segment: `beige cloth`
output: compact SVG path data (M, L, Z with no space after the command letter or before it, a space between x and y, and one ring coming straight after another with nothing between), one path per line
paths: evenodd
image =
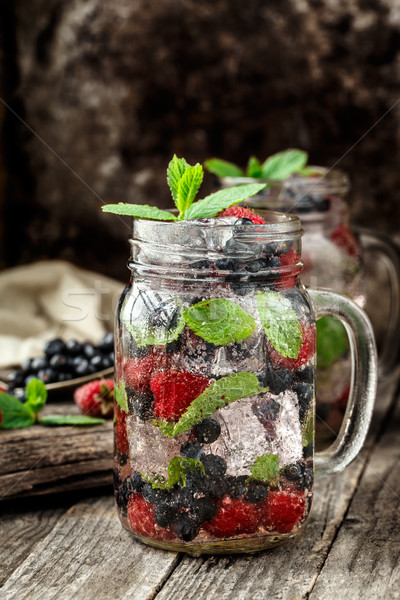
M0 272L0 367L19 364L27 358L42 355L45 341L58 337L67 340L73 338L83 341L87 340L97 343L103 334L113 329L116 306L124 284L96 273L80 269L64 261L44 261Z

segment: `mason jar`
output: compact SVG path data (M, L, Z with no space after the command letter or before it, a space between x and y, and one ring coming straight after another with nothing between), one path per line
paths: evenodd
M398 365L400 336L400 261L398 249L387 236L365 229L355 229L350 226L347 199L350 185L348 176L342 170L311 167L314 176L293 175L284 181L264 181L268 185L260 193L249 200L248 204L256 209L263 208L299 215L305 235L302 241L303 270L301 278L304 285L315 288L329 288L348 296L367 312L379 341L379 367L381 376L390 375ZM317 439L324 443L338 433L341 425L349 394L351 373L349 346L345 329L341 323L329 316L319 320L317 328L318 356L316 394L317 400ZM385 272L376 291L376 275L369 275L368 263L376 258L379 262L380 272ZM248 178L227 178L221 180L222 187L227 187L249 182Z
M259 210L266 224L255 225L249 220L230 217L168 223L141 219L134 220L131 261L132 285L125 289L117 317L116 343L115 470L115 496L121 522L138 540L154 546L192 554L252 552L278 544L296 535L306 523L312 504L314 472L329 473L341 470L356 456L364 441L372 411L376 387L376 354L371 325L362 310L352 301L334 292L306 290L298 279L301 271L301 224L296 216ZM334 314L348 331L354 380L340 440L322 454L314 454L315 408L316 317Z

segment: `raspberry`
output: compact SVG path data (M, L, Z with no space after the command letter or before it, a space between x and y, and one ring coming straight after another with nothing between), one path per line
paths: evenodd
M233 216L239 218L246 218L251 220L255 224L265 224L266 222L262 217L258 215L250 209L239 206L231 206L217 215L222 217L227 216Z
M118 453L122 455L126 455L129 454L129 445L126 428L126 413L120 409L120 407L115 402L115 411L114 430L114 434L116 446Z
M233 499L228 496L224 496L222 503L215 516L203 525L204 529L211 534L217 537L228 537L243 534L254 533L260 525L261 513L258 506L248 503L241 499Z
M114 393L114 382L109 379L104 379L102 380L95 380L76 389L74 393L74 399L83 414L95 417L100 417L111 418L113 415Z
M174 532L169 528L162 528L156 524L154 516L154 506L147 501L139 494L135 493L129 499L127 508L128 514L128 520L133 531L141 535L158 540L172 540L175 536Z
M184 371L168 371L154 374L150 381L150 386L154 396L155 400L154 412L157 417L163 418L169 421L177 421L192 401L204 391L209 385L209 380L204 376Z
M153 374L169 368L171 364L171 358L169 355L162 352L154 352L147 355L143 358L135 359L126 359L124 365L124 377L126 386L137 392L144 393L150 393L150 380Z
M305 502L304 493L293 490L289 491L270 491L267 498L264 503L264 517L263 524L267 529L281 533L289 533L304 515L305 509Z
M357 242L355 238L351 232L346 224L342 224L335 229L331 234L330 238L333 243L337 246L342 249L350 256L356 259L360 259L360 250Z
M314 323L306 323L302 322L301 326L303 337L303 341L299 351L298 357L296 359L284 357L272 346L271 342L267 338L267 350L274 368L295 370L301 367L307 363L315 353L316 349L316 328Z

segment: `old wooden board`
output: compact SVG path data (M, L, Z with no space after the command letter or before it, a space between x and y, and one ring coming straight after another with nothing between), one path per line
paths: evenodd
M0 593L1 597L10 600L48 600L52 599L63 600L138 599L153 598L158 590L175 566L179 555L165 551L157 550L136 542L121 526L115 508L112 496L78 503L63 515L57 522L52 530L36 547L34 551L6 582Z
M36 425L23 429L0 431L0 499L86 488L99 486L112 483L112 420L101 425L82 427L47 427ZM72 403L45 406L44 414L79 414L78 408Z

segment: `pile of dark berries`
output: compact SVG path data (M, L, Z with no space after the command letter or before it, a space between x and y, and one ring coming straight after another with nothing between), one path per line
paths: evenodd
M20 369L11 373L8 378L8 384L10 392L16 388L24 388L33 378L37 378L46 383L62 382L93 374L112 367L114 363L114 336L112 332L104 335L96 346L88 341L82 343L72 339L66 342L59 338L48 341L44 347L44 356L25 360ZM22 400L25 393L19 392Z

